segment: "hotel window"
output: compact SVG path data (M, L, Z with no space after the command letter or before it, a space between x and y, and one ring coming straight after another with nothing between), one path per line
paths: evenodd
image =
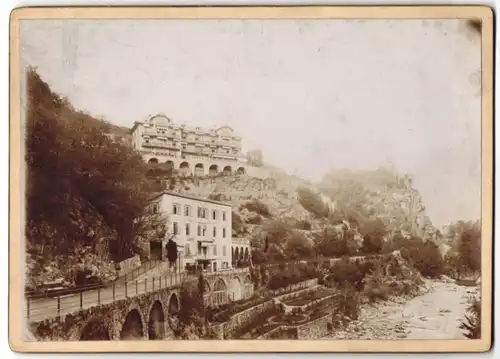
M202 218L202 214L203 210L200 206L199 208L198 206L197 211L198 218Z
M213 237L216 237L217 233L216 227L214 225L213 230Z
M222 217L223 221L226 221L226 213L224 210L222 213Z
M224 239L226 236L226 228L223 228L222 235Z
M197 235L200 236L201 236L201 225L198 224L197 231Z
M174 236L176 234L178 234L178 224L179 223L175 222L173 224L173 232Z
M184 210L184 215L186 216L190 216L190 207L189 205L185 205Z
M186 235L188 235L189 237L190 233L190 225L188 222L186 225Z
M173 205L173 214L176 215L180 214L180 205L175 203Z
M215 220L217 219L217 215L215 214L217 214L215 210L213 210L212 213L212 219Z
M205 225L203 226L202 235L205 236L206 236L206 234L207 226Z

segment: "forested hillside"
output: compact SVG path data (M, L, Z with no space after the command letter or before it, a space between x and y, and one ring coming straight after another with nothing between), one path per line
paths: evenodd
M44 281L63 277L68 282L72 281L72 267L82 260L90 266L98 267L104 279L113 273L110 259L121 260L133 254L135 238L147 229L143 221L133 221L142 215L150 192L158 189L147 180L145 163L126 143L125 130L94 118L90 115L75 109L67 100L52 92L48 84L43 81L33 68L26 72L28 94L26 140L26 220L27 284L30 288Z

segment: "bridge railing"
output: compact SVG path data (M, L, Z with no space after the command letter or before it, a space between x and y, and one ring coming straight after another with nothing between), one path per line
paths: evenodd
M30 321L39 321L64 315L76 313L85 309L108 304L118 301L144 294L156 292L160 290L176 287L184 283L195 282L199 279L199 274L190 274L185 272L179 273L172 272L166 275L158 276L154 276L149 278L121 281L115 282L111 285L103 287L98 285L88 286L76 293L73 288L61 292L56 297L26 298L25 303L26 320ZM237 274L246 272L244 268L232 270L224 270L203 274L203 277L218 276L231 273Z
M26 298L25 307L26 319L30 321L41 321L46 319L74 313L86 309L111 303L144 294L156 292L163 289L172 288L188 282L197 280L198 276L185 273L172 273L169 275L152 277L141 280L133 280L120 282L116 282L109 286L104 287L100 286L87 286L85 291L80 291L76 293L70 289L65 292L59 293L56 297L30 298Z
M36 299L61 296L83 292L90 290L104 287L110 285L110 283L95 283L82 285L69 288L53 289L50 288L44 289L25 291L25 298ZM123 283L127 281L131 281L153 269L160 265L163 262L159 260L152 260L145 262L140 266L114 280L112 283Z

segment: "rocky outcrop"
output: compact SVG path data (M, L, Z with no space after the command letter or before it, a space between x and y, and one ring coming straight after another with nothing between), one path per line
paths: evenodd
M355 208L362 211L369 216L382 219L391 232L400 231L405 235L417 235L425 239L436 239L436 229L427 215L425 206L419 192L413 187L411 177L407 175L402 175L391 169L381 169L374 171L332 171L328 173L319 185L322 191L328 194L340 209L346 208L349 210Z

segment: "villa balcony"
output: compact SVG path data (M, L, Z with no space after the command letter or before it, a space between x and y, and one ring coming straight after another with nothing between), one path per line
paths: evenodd
M180 143L175 144L161 141L149 141L148 143L144 142L142 143L142 147L149 148L153 148L168 149L177 150L177 151L181 149L181 147Z

